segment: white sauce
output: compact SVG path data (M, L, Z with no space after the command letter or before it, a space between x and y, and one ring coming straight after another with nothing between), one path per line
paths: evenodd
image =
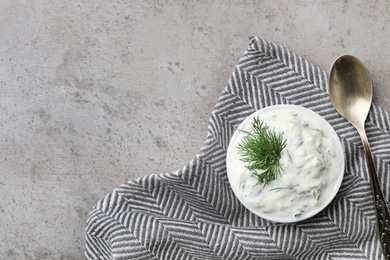
M255 115L272 129L283 134L283 138L288 141L282 153L280 161L283 168L280 176L266 185L257 185L257 178L246 168L246 164L240 160L237 147L245 134L241 131L237 131L232 146L229 150L228 160L229 179L233 189L244 204L252 210L279 219L289 219L300 218L324 204L330 195L340 174L341 169L344 165L342 152L339 145L321 120L315 117L307 111L290 107L268 111ZM252 131L253 114L243 130Z

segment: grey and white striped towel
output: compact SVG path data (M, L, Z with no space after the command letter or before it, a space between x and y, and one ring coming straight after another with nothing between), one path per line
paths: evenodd
M334 110L327 92L327 74L312 64L287 49L258 37L252 37L247 50L234 70L230 79L211 115L208 127L207 139L198 154L184 168L172 173L149 175L119 186L99 202L90 213L86 229L85 259L295 259L381 259L382 255L375 227L374 207L365 162L363 147L355 129ZM228 182L225 165L226 150L230 139L237 126L252 112L274 104L294 104L309 108L323 116L334 128L340 137L346 154L345 176L340 191L330 206L311 219L295 224L276 224L260 218L246 210L234 196ZM389 199L390 184L389 180L390 148L384 140L390 140L390 118L388 112L373 104L366 125L369 139L385 197Z

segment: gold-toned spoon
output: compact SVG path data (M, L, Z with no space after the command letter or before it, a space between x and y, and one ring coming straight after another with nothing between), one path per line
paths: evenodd
M365 129L365 122L371 106L372 100L373 88L371 78L368 71L360 60L355 57L349 55L345 55L338 58L332 66L329 78L329 91L331 100L336 110L351 123L353 124L359 133L364 147L371 186L373 191L379 236L384 254L386 259L390 259L390 217L388 208L379 183Z

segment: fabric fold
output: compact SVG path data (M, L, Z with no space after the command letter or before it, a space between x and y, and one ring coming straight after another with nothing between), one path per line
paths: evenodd
M206 139L201 149L185 167L173 173L148 175L119 186L99 202L90 213L86 228L85 259L91 259L368 259L382 259L382 254L375 226L374 204L365 163L363 148L354 127L336 112L327 93L327 73L286 48L257 37L252 37L246 51L235 68L210 117ZM305 221L294 224L280 224L267 221L247 211L235 197L230 187L226 172L226 152L230 139L238 125L249 115L255 111L276 104L293 104L306 107L320 114L334 127L342 142L346 159L345 176L339 192L331 204L319 214ZM381 183L388 201L390 184L388 174L390 147L384 144L389 138L389 113L373 104L367 122L367 131Z

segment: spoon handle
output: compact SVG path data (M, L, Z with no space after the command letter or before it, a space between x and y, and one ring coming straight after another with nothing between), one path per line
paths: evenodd
M377 226L383 252L386 258L386 259L390 259L390 213L379 182L374 164L370 148L366 134L365 133L360 133L361 137L364 147L367 163L368 170L370 178L370 181L374 197L376 213L377 222Z

